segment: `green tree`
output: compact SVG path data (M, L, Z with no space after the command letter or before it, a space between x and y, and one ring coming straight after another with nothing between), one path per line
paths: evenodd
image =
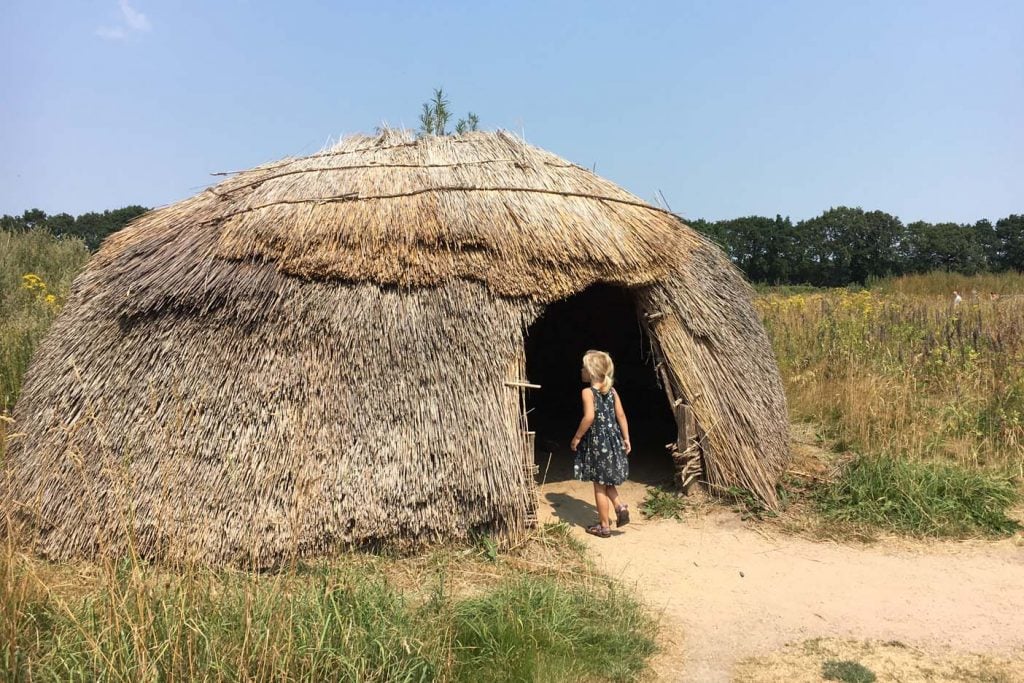
M984 249L973 226L957 224L952 222L933 224L922 221L918 221L907 225L907 241L908 247L906 251L908 270L915 272L926 272L934 270L944 270L970 274L974 274L984 269L986 264Z
M429 102L423 103L420 118L420 128L418 133L421 137L429 135L443 136L448 134L446 127L451 118L451 113L449 107L450 103L444 93L442 88L436 88L433 97ZM461 118L455 125L455 134L462 134L466 132L478 130L479 118L475 113L469 112L465 118Z
M48 217L46 221L46 228L54 235L58 237L75 234L75 225L76 221L75 217L67 213L61 213Z
M988 219L981 219L975 223L972 229L974 234L974 238L981 248L984 256L984 269L989 270L996 270L1001 267L1000 260L1000 246L998 237L995 227Z
M684 219L686 225L709 238L725 250L727 250L723 241L716 227L718 223L708 221L704 219Z
M0 219L0 229L12 232L21 231L25 229L24 223L21 216L13 216L4 214Z
M776 215L775 219L761 216L752 216L716 222L713 232L737 266L752 280L770 283L784 283L790 280L796 246L795 233L790 219Z
M0 216L0 228L11 231L23 231L37 228L45 230L58 237L76 237L82 239L90 250L95 251L106 237L118 230L149 210L145 207L134 205L118 209L99 212L89 212L81 215L76 218L66 213L62 213L50 216L40 209L29 209L20 216Z
M91 251L95 251L109 235L120 230L133 220L148 211L145 207L133 205L114 210L106 210L101 213L91 212L78 216L75 222L74 234L85 242Z
M869 277L882 277L899 272L901 263L897 253L903 236L903 226L899 219L889 214L879 211L865 212L862 208L836 207L825 212L819 217L801 222L798 230L814 236L812 243L818 253L805 255L816 260L819 270L818 278L822 281L813 283L840 286L855 282L864 283Z
M827 248L825 243L824 226L819 222L811 220L803 220L792 226L792 233L789 284L808 284L821 285L827 283Z
M47 214L43 211L39 209L32 209L24 211L22 218L24 229L30 229L38 227L45 228L46 224Z
M999 263L1002 268L1013 269L1024 272L1024 214L1013 214L1007 217L1000 219L996 222L995 230L999 245Z

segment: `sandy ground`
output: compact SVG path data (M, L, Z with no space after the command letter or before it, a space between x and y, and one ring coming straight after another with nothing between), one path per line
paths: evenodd
M654 664L660 681L723 681L748 679L736 666L739 661L783 650L785 645L818 637L893 641L937 653L979 653L1016 658L1024 654L1024 549L1018 540L913 544L901 541L882 541L867 545L820 542L765 531L765 525L749 524L722 506L709 506L707 513L676 520L644 520L638 509L647 485L658 476L640 471L619 490L633 510L633 522L607 540L586 535L582 527L596 521L591 484L569 480L568 455L554 458L541 487L540 521L568 521L590 549L600 568L637 587L646 601L663 615L665 650Z
M991 655L966 654L949 650L928 652L905 644L900 641L871 641L827 638L818 638L788 645L768 656L756 657L739 663L733 673L733 679L747 683L821 683L826 665L840 661L855 662L865 667L877 676L877 683L925 681L929 683L1018 683L1024 680L1024 657L1007 658Z

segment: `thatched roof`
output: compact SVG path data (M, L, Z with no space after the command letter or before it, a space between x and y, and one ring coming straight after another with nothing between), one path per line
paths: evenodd
M681 233L678 217L648 204L609 181L504 132L418 139L390 130L377 137L352 136L323 153L268 164L237 174L191 199L153 212L106 243L101 260L121 259L136 274L134 262L121 256L126 248L141 256L149 249L156 263L177 258L181 226L191 227L187 238L208 237L211 257L254 262L272 261L279 273L304 277L416 287L433 286L459 278L481 281L497 295L547 301L562 298L600 280L635 286L662 279L698 242ZM160 280L147 280L132 288L133 297L180 298L208 285L208 273L184 273L169 279L160 270Z
M322 553L342 543L416 541L463 536L480 527L515 535L529 520L534 497L517 391L500 380L523 378L523 334L545 305L601 281L631 287L641 307L663 313L653 330L671 381L688 399L707 434L706 473L712 485L742 485L774 504L774 482L787 457L785 402L770 348L742 277L717 248L677 219L588 171L502 132L423 139L388 131L376 137L349 137L327 151L242 172L187 200L151 212L107 240L73 285L72 296L33 361L14 415L25 437L13 443L8 459L9 502L36 533L37 548L54 558L123 549L129 537L146 556L273 563L288 555Z

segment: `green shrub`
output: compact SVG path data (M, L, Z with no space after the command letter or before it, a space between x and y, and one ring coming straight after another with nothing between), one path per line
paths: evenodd
M686 509L686 500L677 492L663 487L649 487L646 492L646 496L641 506L641 511L647 518L661 518L682 519Z
M845 683L873 683L876 679L876 675L869 669L858 662L850 660L828 660L823 663L822 670L822 677L827 680L841 681Z
M927 536L1001 535L1011 533L1019 527L1018 523L1006 516L1007 510L1019 500L1019 491L1009 477L980 470L971 470L958 465L921 462L887 456L868 457L859 456L845 466L837 480L821 487L816 493L817 506L825 516L842 521L868 524L898 532Z

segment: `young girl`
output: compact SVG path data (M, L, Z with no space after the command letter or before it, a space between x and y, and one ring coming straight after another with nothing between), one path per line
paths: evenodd
M611 357L606 352L590 350L584 355L581 379L590 386L582 390L583 409L584 415L570 445L576 454L574 470L576 479L593 482L596 505L599 516L599 524L587 528L587 532L603 538L611 536L610 519L614 508L617 526L621 527L629 522L628 506L619 502L617 487L628 477L627 454L631 451L628 424L617 392L612 388L614 367Z

